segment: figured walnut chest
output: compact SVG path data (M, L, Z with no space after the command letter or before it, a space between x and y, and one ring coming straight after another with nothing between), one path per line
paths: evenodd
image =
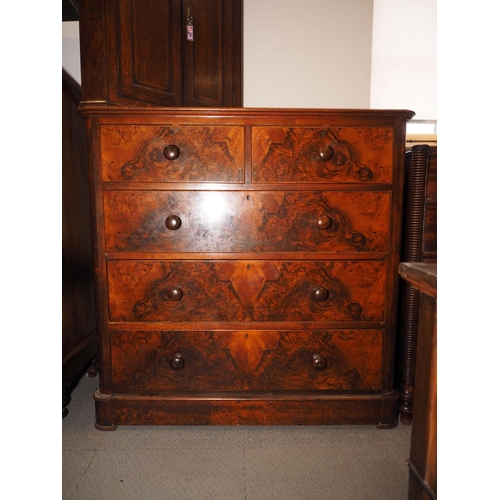
M225 425L286 424L375 424L385 428L397 425L397 392L394 387L394 369L399 251L400 245L405 126L412 111L134 108L84 107L90 138L95 231L95 267L98 295L100 358L99 387L95 394L97 428L110 430L121 424L220 424Z

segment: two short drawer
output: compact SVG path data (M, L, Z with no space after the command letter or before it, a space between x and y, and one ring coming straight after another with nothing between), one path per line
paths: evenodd
M104 182L200 182L241 183L245 181L245 163L249 160L252 166L252 183L304 182L392 183L393 133L391 128L379 127L358 127L252 126L250 147L245 147L245 127L241 125L213 126L165 124L161 126L133 125L101 125L101 177ZM246 159L247 151L251 151L250 158Z

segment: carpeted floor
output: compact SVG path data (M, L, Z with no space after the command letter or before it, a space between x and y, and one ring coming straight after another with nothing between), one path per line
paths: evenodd
M407 498L408 470L406 463L409 453L411 427L401 425L391 430L379 430L374 426L181 427L122 426L111 432L97 431L94 426L94 406L92 396L99 380L84 376L73 391L68 415L62 421L63 500L201 500L205 499L224 500L321 500L403 500Z

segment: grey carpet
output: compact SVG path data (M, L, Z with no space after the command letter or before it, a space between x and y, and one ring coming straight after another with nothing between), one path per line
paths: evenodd
M403 500L407 498L408 472L406 461L409 456L411 427L401 425L391 430L379 430L374 426L183 427L121 426L110 432L97 431L94 426L94 407L92 395L99 381L84 376L73 392L68 415L62 422L63 500L205 500L309 500Z

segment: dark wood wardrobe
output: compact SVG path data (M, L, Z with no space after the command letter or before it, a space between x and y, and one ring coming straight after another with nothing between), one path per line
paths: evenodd
M242 0L107 0L81 0L80 5L80 33L82 80L82 101L100 104L159 105L181 107L237 107L242 105Z

